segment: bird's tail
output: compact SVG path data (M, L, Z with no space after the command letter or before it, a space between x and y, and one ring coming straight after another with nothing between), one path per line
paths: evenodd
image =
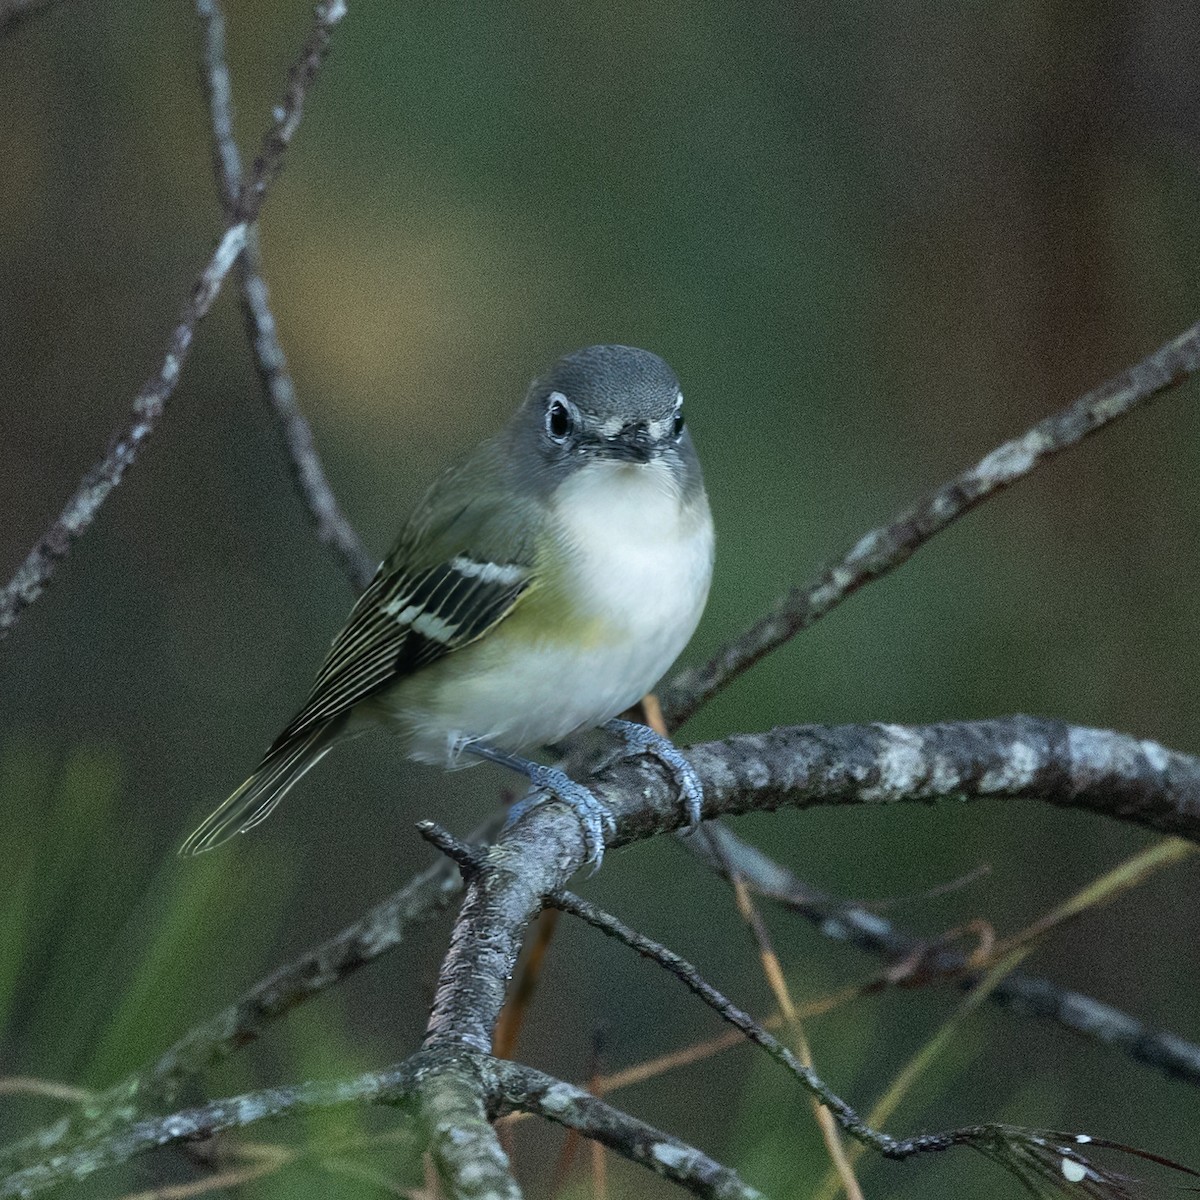
M179 853L184 856L200 854L222 844L237 834L246 832L263 821L295 783L330 750L341 732L342 721L334 719L320 724L272 749L249 778L199 825L181 846Z

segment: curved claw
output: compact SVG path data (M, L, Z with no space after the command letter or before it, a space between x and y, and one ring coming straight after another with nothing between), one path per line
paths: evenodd
M684 832L689 834L695 831L702 819L703 787L697 772L670 740L645 725L620 719L612 719L605 725L606 729L618 735L624 741L627 757L646 754L658 759L668 770L679 788L681 801L687 821Z
M512 805L505 824L510 825L534 808L556 799L567 805L575 813L580 825L585 847L585 862L591 864L593 874L602 862L606 841L605 834L615 836L616 824L611 810L596 798L590 790L572 779L559 769L538 764L530 764L532 769L526 773L534 786L527 795Z

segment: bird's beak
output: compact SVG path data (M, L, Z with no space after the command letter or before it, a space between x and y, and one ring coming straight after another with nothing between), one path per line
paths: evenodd
M653 441L645 424L641 422L625 426L620 432L603 440L600 451L604 456L620 462L647 463L658 455L660 447Z

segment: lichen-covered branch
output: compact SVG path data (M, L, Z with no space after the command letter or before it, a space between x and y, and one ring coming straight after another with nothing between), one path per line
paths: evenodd
M334 1108L354 1103L373 1102L398 1103L413 1094L413 1069L405 1067L367 1074L348 1081L271 1088L213 1102L167 1115L134 1121L0 1179L0 1200L12 1197L29 1197L71 1181L78 1182L110 1166L118 1165L157 1147L202 1139L230 1129L241 1128L292 1113Z
M578 1087L565 1083L521 1064L492 1060L488 1069L495 1080L493 1090L494 1102L500 1115L511 1110L531 1113L579 1132L676 1183L694 1195L711 1200L763 1200L761 1192L744 1182L737 1173L691 1146L619 1110Z
M257 226L250 227L237 265L245 326L263 391L275 414L289 459L294 484L310 515L318 541L331 548L356 590L363 589L374 575L375 564L337 500L324 469L310 427L300 407L294 382L278 334L265 279ZM242 165L233 130L233 100L225 47L225 25L220 0L195 0L202 33L201 77L209 109L213 138L214 174L227 219L235 219L242 189Z
M344 0L327 0L318 5L311 33L290 73L286 94L265 137L253 172L239 196L236 221L227 229L199 277L171 335L160 367L134 399L132 420L118 432L109 451L90 469L55 521L33 547L9 583L0 592L0 639L6 636L16 624L22 612L42 595L58 564L94 520L107 497L119 483L152 432L176 386L194 338L196 327L214 302L231 268L245 247L248 228L257 215L299 123L307 93L327 49L332 30L345 13Z
M1200 761L1124 735L1025 717L914 728L883 725L784 729L693 747L687 753L706 786L706 815L827 803L880 803L954 796L1017 796L1083 807L1155 827L1193 833L1200 800ZM580 916L660 963L785 1066L828 1107L845 1130L891 1158L968 1144L1016 1170L1015 1162L1049 1162L1062 1148L1053 1135L989 1125L900 1140L867 1128L856 1113L764 1030L708 985L690 965L564 890L567 880L584 862L586 850L576 816L560 804L548 803L515 821L486 851L473 849L426 825L424 832L455 857L467 878L466 896L442 968L422 1053L389 1075L444 1081L417 1088L416 1102L454 1196L486 1195L469 1189L482 1172L508 1179L502 1153L480 1124L488 1095L478 1067L488 1050L526 925L547 901ZM272 1015L323 984L320 961L305 961L296 976L284 972L280 991L264 985L217 1021L183 1040L150 1075L161 1084L226 1052ZM8 1178L0 1197L93 1169L171 1138L171 1130L150 1120L131 1123L128 1089L107 1122L96 1112L85 1141L54 1154L42 1139L43 1160ZM593 788L615 813L618 843L630 843L678 827L683 819L673 785L653 759L619 762L596 775ZM331 979L362 961L362 931L335 940L327 974ZM326 1093L278 1089L262 1094L265 1115ZM195 1110L179 1128L194 1137L198 1122L227 1121L229 1109ZM1076 1163L1106 1196L1105 1176L1068 1147ZM432 879L407 894L419 915ZM473 1146L456 1174L453 1147Z
M888 724L786 727L690 747L686 754L705 784L704 818L789 807L925 802L938 799L1029 799L1089 812L1200 842L1200 760L1126 734L1074 726L1049 718L1011 717L910 727ZM594 789L618 814L616 845L679 826L683 818L669 782L658 767L644 760L617 764L599 775Z
M891 522L864 535L843 558L806 585L790 590L752 627L726 645L704 665L680 672L658 695L670 727L678 727L716 693L770 652L822 617L864 585L900 566L922 545L984 501L1026 476L1043 462L1200 372L1200 327L1197 323L1140 361L1009 442L1003 444Z
M1068 1134L996 1124L985 1124L900 1138L870 1127L851 1107L777 1039L704 979L693 964L560 886L544 891L541 901L572 914L661 966L787 1070L825 1107L845 1132L887 1158L900 1160L965 1145L991 1158L1027 1184L1038 1182L1037 1193L1128 1200L1127 1177L1096 1165L1082 1150L1094 1144L1125 1151L1194 1176L1196 1172L1152 1154L1084 1134ZM452 1052L474 1053L452 1034L451 1021L467 1018L471 1009L492 1028L499 1013L492 990L467 974L470 963L480 972L512 972L509 926L523 930L531 916L525 879L531 874L543 881L565 878L588 855L578 828L568 841L566 828L546 807L503 831L498 843L486 854L479 854L430 822L422 826L424 834L458 862L468 881L467 898L455 927L426 1041L427 1053ZM555 1107L576 1112L580 1106L580 1090L550 1087ZM627 1153L628 1128L613 1135L613 1147ZM540 842L526 842L526 825L540 827ZM513 872L514 862L530 858L528 871ZM472 945L486 945L491 953L472 956ZM512 890L514 899L508 904L504 893Z
M521 1192L510 1170L508 1160L490 1120L496 1104L484 1076L485 1060L474 1055L451 1052L420 1054L408 1062L416 1064L415 1086L419 1115L436 1168L451 1200L521 1200Z

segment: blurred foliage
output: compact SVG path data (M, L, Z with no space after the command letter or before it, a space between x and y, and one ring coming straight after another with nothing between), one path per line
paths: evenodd
M718 576L693 659L750 621L768 601L929 486L1190 324L1200 312L1200 17L1186 1L788 4L673 3L570 6L530 0L511 5L352 5L264 219L264 251L282 337L338 495L380 553L433 470L502 421L533 374L566 348L622 340L662 352L682 378L720 529ZM357 744L325 762L257 835L197 862L173 858L180 837L241 778L299 700L351 597L306 525L255 381L231 295L208 321L157 437L43 598L0 651L0 1069L99 1087L149 1058L278 963L340 927L430 859L411 822L431 814L465 831L507 784L487 769L450 778L406 765L386 742ZM795 721L932 720L1028 710L1121 729L1200 751L1200 421L1194 384L1076 451L959 526L741 681L692 723L685 740ZM126 414L219 227L189 4L65 0L0 42L0 561L11 570ZM1009 805L779 814L739 826L817 885L854 897L912 894L989 861L987 882L891 914L930 933L982 914L1010 932L1146 839L1141 833L1080 815ZM896 1117L897 1130L990 1119L1091 1129L1195 1162L1194 1093L1054 1029L992 1009ZM521 1050L533 1063L576 1079L586 1068L593 1029L605 1024L614 1066L712 1032L712 1022L672 981L588 932L564 925ZM745 1049L615 1099L737 1165L776 1196L806 1196L826 1165L802 1096ZM205 1080L208 1093L388 1064L420 1035L446 926L291 1017ZM1035 968L1196 1039L1195 867L1166 875L1047 945ZM597 900L694 959L743 1005L766 1012L770 997L724 890L669 844L616 854L586 887ZM863 1109L956 1002L946 991L888 994L810 1025L817 1065ZM309 16L292 0L229 0L229 36L243 150L252 152ZM952 1155L916 1166L863 1165L871 1196L1017 1195L988 1164ZM775 913L772 928L800 1001L871 973L873 964ZM307 1163L242 1189L246 1196L370 1196L378 1186ZM535 1184L551 1179L559 1135L526 1122L514 1135L519 1171ZM192 1170L166 1155L81 1190L108 1197ZM12 1098L0 1106L0 1137L55 1115L55 1102ZM613 1196L672 1195L642 1171L613 1164ZM354 1114L309 1133L387 1128L386 1114Z

